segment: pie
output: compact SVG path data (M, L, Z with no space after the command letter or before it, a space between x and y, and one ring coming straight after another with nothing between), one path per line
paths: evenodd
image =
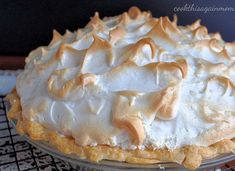
M231 43L224 42L219 33L208 33L207 28L201 25L199 20L190 25L184 26L177 26L177 19L175 15L172 21L167 17L153 18L150 12L142 12L136 7L131 7L128 11L117 16L100 19L97 12L85 27L74 32L66 31L65 35L60 35L57 31L53 30L53 38L49 45L40 47L32 51L26 59L25 70L17 77L16 88L8 97L11 107L7 117L17 120L17 129L20 134L27 134L32 140L45 140L65 154L76 154L81 157L97 162L105 159L131 163L146 164L162 162L176 162L190 169L194 169L200 166L202 160L213 158L221 154L235 152L235 42Z

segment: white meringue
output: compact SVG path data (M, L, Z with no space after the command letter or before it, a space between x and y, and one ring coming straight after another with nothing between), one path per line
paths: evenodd
M194 145L207 146L225 138L235 138L235 133L226 134L226 129L235 125L235 87L233 83L235 79L234 69L235 43L226 43L217 35L208 34L206 27L200 25L198 21L189 26L177 26L177 18L172 23L168 17L154 18L147 12L142 12L133 7L129 12L115 17L100 19L97 12L85 28L72 33L68 31L62 36L54 30L53 39L48 47L40 47L30 53L26 60L25 70L18 76L16 86L17 92L20 97L23 116L41 124L47 128L54 130L64 136L72 136L78 145L88 145L105 144L113 146L118 146L124 149L143 148L167 148L172 149L181 147L185 145ZM215 137L209 140L207 134L216 130L225 132L223 137Z

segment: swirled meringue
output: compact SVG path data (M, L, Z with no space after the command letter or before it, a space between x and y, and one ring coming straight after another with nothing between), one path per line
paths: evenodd
M219 34L208 34L206 26L201 26L199 21L187 26L177 26L177 19L174 15L174 21L170 21L168 17L153 18L149 12L141 12L137 7L132 7L129 11L114 17L106 17L102 20L97 12L85 28L72 32L67 31L63 36L53 30L53 39L47 47L40 47L30 53L26 60L25 70L18 76L16 86L17 92L20 97L23 117L41 124L45 127L58 132L63 136L73 137L78 145L92 145L103 144L120 147L124 149L143 148L162 148L166 147L170 149L178 148L187 145L194 145L207 146L223 139L235 137L235 133L230 131L235 125L235 71L235 43L225 43Z

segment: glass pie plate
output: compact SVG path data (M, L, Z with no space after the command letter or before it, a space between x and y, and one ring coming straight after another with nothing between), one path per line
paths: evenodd
M103 160L97 163L84 159L82 159L75 155L67 155L62 153L53 147L48 144L47 142L41 141L34 141L30 139L27 135L23 135L24 139L31 144L41 150L49 154L54 157L58 158L67 162L71 163L73 167L77 168L84 167L92 169L102 170L113 171L118 171L122 170L125 171L129 170L142 171L150 171L154 170L155 171L159 170L182 171L186 171L187 169L180 165L172 162L164 162L155 164L141 165L115 161ZM207 170L207 171L213 168L213 170L218 166L234 159L235 159L235 154L227 154L225 155L221 155L215 158L208 160L204 160L201 165L197 170ZM15 128L17 120L11 120L11 122Z

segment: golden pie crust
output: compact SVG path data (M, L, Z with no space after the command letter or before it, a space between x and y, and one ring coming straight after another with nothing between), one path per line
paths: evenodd
M142 164L149 164L163 162L175 162L181 164L185 167L189 169L195 169L199 167L203 159L210 159L215 157L221 154L230 153L235 153L235 139L225 139L207 147L193 146L194 145L187 146L173 150L163 149L148 149L142 150L138 149L134 150L126 150L116 147L112 147L107 145L87 146L81 146L77 145L72 137L65 137L60 136L57 132L48 130L38 123L29 120L23 117L21 111L20 98L17 94L16 90L14 90L7 97L11 105L11 107L7 114L9 119L13 119L17 120L16 130L21 134L26 134L33 140L42 140L47 142L56 148L63 153L68 154L75 154L83 158L88 159L92 161L98 162L105 159L131 163Z

